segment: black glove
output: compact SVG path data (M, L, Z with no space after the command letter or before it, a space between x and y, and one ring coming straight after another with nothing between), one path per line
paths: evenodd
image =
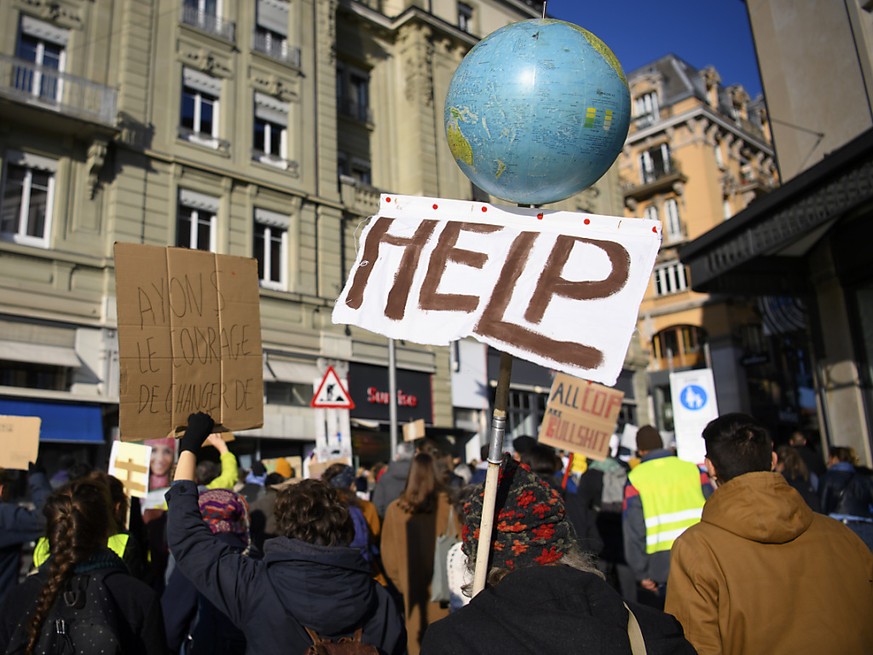
M214 421L208 414L201 412L188 416L188 423L185 431L179 442L179 452L189 451L197 455L203 443L212 431L214 426Z

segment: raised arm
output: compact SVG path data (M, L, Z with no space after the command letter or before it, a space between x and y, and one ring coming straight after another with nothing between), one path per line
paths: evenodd
M223 613L238 627L243 626L249 592L255 588L254 580L259 563L237 553L229 546L217 540L202 519L198 503L199 494L193 478L196 465L196 454L213 426L212 419L203 413L189 416L189 425L179 444L180 452L173 484L165 496L168 504L167 541L179 568L190 581Z

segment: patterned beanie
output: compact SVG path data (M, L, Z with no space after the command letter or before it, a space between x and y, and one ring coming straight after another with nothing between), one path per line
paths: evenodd
M209 527L213 534L222 533L231 533L239 536L248 548L250 544L250 529L248 505L243 497L236 493L227 489L213 489L201 493L199 497L199 505L201 514L204 521Z
M348 490L355 481L355 474L354 470L351 466L345 465L340 469L329 479L324 480L328 485L336 489L341 489Z
M505 453L499 474L490 559L490 566L512 570L531 566L552 564L577 545L576 533L566 516L565 506L558 492L531 471L528 466L517 462ZM484 493L483 483L464 505L463 551L471 560L476 556Z

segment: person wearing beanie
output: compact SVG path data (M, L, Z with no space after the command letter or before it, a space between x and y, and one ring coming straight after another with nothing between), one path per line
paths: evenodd
M246 641L243 633L205 597L200 594L195 587L178 568L174 567L161 598L161 603L168 646L172 653L178 653L184 644L186 653L192 655L200 653L237 653L245 651ZM234 553L250 557L252 546L248 505L243 497L229 489L216 489L200 492L198 503L203 521L214 535Z
M642 461L630 471L624 494L622 525L625 558L637 581L637 598L641 602L663 610L670 565L670 550L676 538L686 529L699 521L705 501L712 493L713 489L707 474L695 464L681 460L663 446L661 435L655 427L646 425L639 428L637 435L637 451Z
M285 480L286 479L293 477L293 470L290 464L287 459L283 457L279 457L276 461L275 472L282 476Z
M185 432L178 444L180 452L173 483L166 495L168 506L167 539L178 569L220 611L245 633L246 652L267 655L304 652L314 644L306 628L331 641L352 636L360 629L362 643L373 645L386 655L405 655L406 637L403 619L389 592L370 577L370 568L357 549L349 547L354 534L353 520L336 490L320 480L306 479L285 487L277 496L274 510L279 535L265 543L263 561L235 552L204 522L193 477L201 445L214 426L209 414L190 414Z
M341 498L346 504L353 519L355 530L355 536L350 546L360 550L364 559L371 564L374 579L384 585L388 584L381 572L381 565L378 558L379 551L378 546L381 535L381 522L374 503L359 498L353 490L355 482L355 473L352 467L343 463L334 463L325 470L321 478L325 483L337 490Z
M628 631L629 613L621 598L604 580L591 555L581 551L559 493L525 466L506 454L500 468L486 588L450 616L431 625L425 635L421 653L448 655L490 655L579 652L596 652L605 655L630 655L632 651ZM640 626L648 654L692 654L694 650L684 638L680 624L671 617L656 610L631 604L631 608ZM464 503L462 538L462 548L470 571L474 571L485 488L480 484Z

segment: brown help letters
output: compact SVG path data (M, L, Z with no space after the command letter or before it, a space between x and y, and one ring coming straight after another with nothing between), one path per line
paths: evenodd
M218 425L232 431L262 426L263 420L263 368L260 327L257 264L255 260L187 249L116 243L115 250L120 369L120 434L125 441L160 438L186 424L189 413L208 412Z

